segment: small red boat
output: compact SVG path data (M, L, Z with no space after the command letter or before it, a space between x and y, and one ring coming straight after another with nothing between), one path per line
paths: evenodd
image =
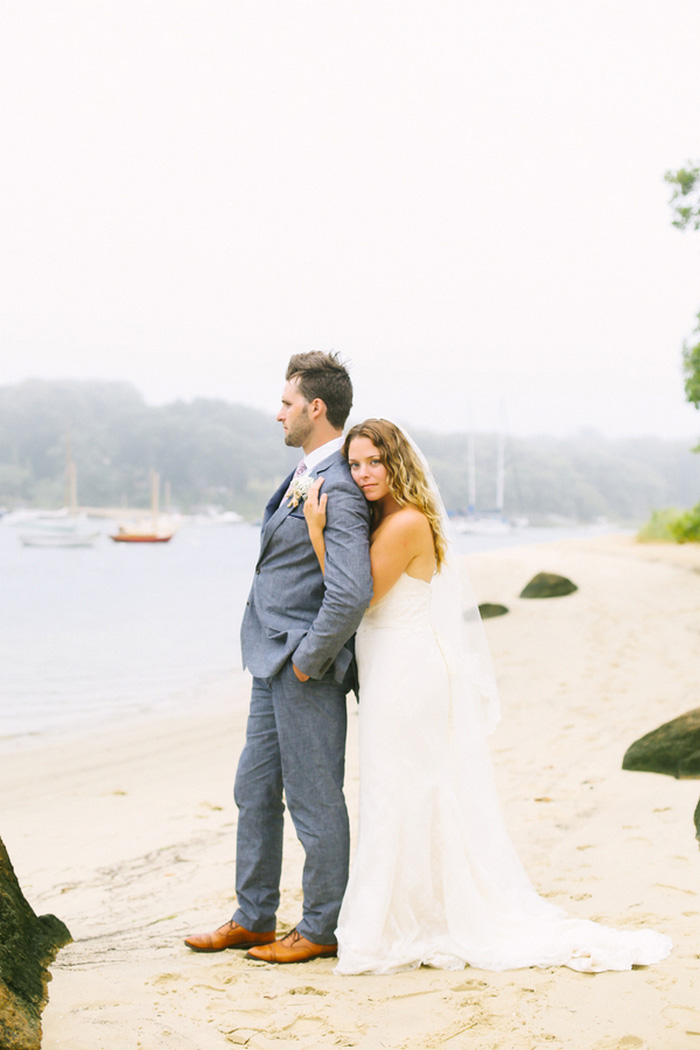
M127 524L119 524L117 534L111 534L111 539L116 542L133 543L161 543L168 542L174 534L175 529L165 527L163 522L159 523L159 491L160 481L159 476L155 471L151 471L151 519Z
M158 543L167 542L172 538L173 533L160 534L148 533L142 533L125 531L111 535L111 539L116 542L137 543Z

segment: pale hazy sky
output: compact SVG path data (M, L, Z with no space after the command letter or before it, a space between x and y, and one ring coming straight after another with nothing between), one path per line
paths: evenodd
M276 411L288 354L312 348L337 350L352 362L357 415L382 414L442 430L508 426L512 433L567 433L588 425L610 435L647 433L697 438L700 416L683 399L679 349L700 307L700 236L672 230L663 172L700 156L700 3L690 0L0 0L1 164L0 179L1 385L33 376L131 380L151 402L214 395Z

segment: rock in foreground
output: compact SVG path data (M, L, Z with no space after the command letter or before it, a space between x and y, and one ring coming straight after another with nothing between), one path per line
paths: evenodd
M527 584L520 594L520 598L529 598L533 599L548 598L568 595L578 590L577 585L567 578L556 574L548 573L539 573Z
M679 778L700 778L700 707L690 711L661 726L633 743L627 751L623 759L622 769L655 772L669 775ZM696 825L699 815L696 811Z
M482 619L489 619L507 614L509 611L508 607L500 604L492 603L481 603L478 608Z
M41 1043L41 1012L48 999L47 986L50 976L47 968L59 949L72 939L66 926L52 914L37 917L24 897L3 842L0 838L0 1047L4 1050L39 1050Z

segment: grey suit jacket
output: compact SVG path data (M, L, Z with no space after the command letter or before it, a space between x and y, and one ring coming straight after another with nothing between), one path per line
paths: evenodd
M369 510L364 496L353 482L345 459L336 451L311 472L325 478L321 492L329 494L325 534L325 579L310 541L301 503L293 510L286 500L278 507L293 475L288 476L268 503L264 516L259 557L241 628L243 663L255 677L267 678L276 674L290 657L300 670L317 680L330 672L333 679L349 688L349 671L353 658L352 638L372 595L369 549Z

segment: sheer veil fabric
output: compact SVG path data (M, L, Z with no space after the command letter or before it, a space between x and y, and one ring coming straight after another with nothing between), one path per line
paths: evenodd
M476 602L451 553L446 566L431 584L404 574L391 591L366 613L356 637L360 683L360 814L358 843L338 927L338 974L391 973L424 965L454 970L469 965L495 971L531 966L563 965L582 971L622 970L657 962L669 954L672 946L668 937L647 929L614 929L573 917L538 896L519 860L506 829L497 796L486 737L498 720L498 693ZM417 450L436 499L439 493L423 455ZM448 519L440 502L445 528Z

